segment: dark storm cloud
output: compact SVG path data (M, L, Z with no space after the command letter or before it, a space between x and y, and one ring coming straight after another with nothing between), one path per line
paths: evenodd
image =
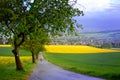
M94 10L91 14L90 12L85 14L85 16L79 17L75 17L78 22L79 23L83 25L84 30L82 31L96 31L109 30L113 30L120 29L120 2L119 0L117 4L116 2L118 1L116 0L115 2L110 4L111 6L108 8L102 11L95 11L94 13Z

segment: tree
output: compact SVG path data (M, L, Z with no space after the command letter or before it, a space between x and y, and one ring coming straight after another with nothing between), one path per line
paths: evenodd
M101 46L101 48L112 48L112 43L110 42L106 42L108 43L103 43Z
M32 62L35 63L35 57L37 60L38 56L38 53L41 51L45 51L44 45L48 43L49 43L50 40L48 34L47 34L42 30L39 30L35 31L35 32L30 34L27 40L23 43L22 48L23 48L30 51L32 54ZM36 54L36 58L35 56Z
M38 29L42 29L48 33L49 35L53 35L58 34L61 32L66 32L70 33L75 31L75 26L78 27L79 27L79 25L75 23L77 22L71 17L75 16L79 16L84 13L76 8L74 8L69 4L69 0L34 0L33 2L30 0L0 0L0 20L0 31L3 32L4 35L10 36L10 38L13 38L13 43L14 48L12 51L15 57L16 67L17 70L23 70L23 68L21 64L21 62L19 58L19 49L20 47L31 33Z

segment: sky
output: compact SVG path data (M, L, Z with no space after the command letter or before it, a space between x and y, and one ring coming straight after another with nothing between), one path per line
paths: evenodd
M77 0L77 4L73 6L79 8L81 11L82 9L85 15L84 16L76 17L75 18L79 24L82 24L83 28L83 30L80 30L85 32L90 31L88 32L95 31L100 31L113 30L117 30L119 29L120 31L120 0Z

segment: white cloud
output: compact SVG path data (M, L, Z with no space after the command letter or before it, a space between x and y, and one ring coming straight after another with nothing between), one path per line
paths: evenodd
M80 9L82 9L86 12L91 12L98 11L102 11L106 9L111 7L111 0L77 0L77 4L73 7L76 7Z

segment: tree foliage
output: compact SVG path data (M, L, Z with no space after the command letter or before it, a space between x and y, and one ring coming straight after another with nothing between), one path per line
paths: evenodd
M45 51L44 45L49 43L50 39L47 33L42 30L39 30L35 31L35 32L30 34L28 38L27 36L27 38L24 43L23 43L21 48L28 50L32 53L32 62L35 63L35 59L38 59L38 55L40 51Z
M2 34L10 37L13 38L13 43L14 48L12 51L15 56L16 66L17 70L23 70L23 68L20 61L19 56L19 52L18 54L19 48L22 45L29 35L35 31L41 29L43 30L50 35L54 35L59 34L62 32L68 32L70 33L75 31L75 27L77 27L76 21L71 17L75 16L79 16L84 13L76 8L74 8L69 4L69 0L34 0L33 2L30 0L0 0L0 32L2 32Z

